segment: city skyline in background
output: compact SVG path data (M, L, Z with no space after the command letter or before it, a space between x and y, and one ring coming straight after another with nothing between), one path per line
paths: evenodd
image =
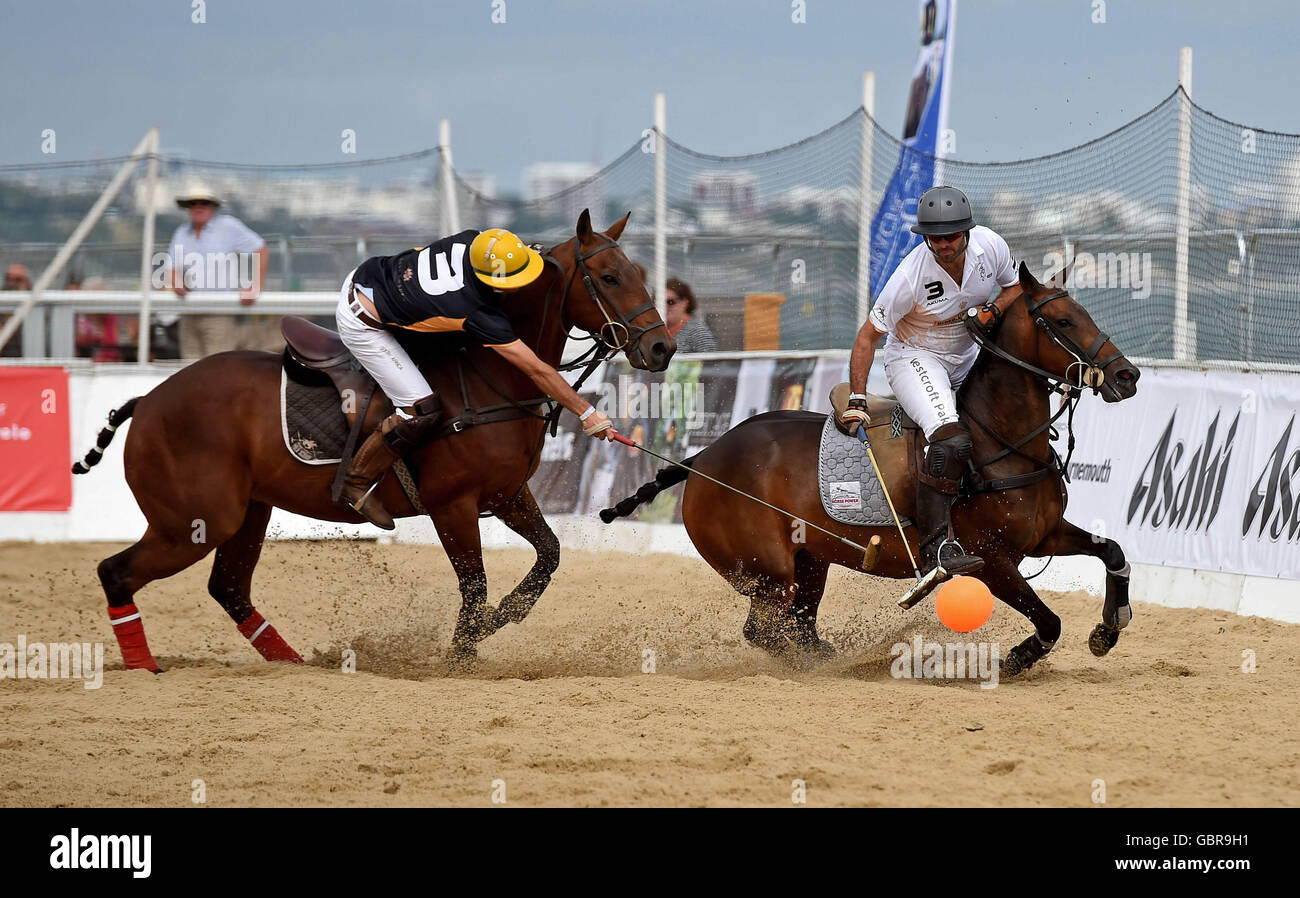
M860 103L862 70L877 72L876 119L891 135L899 133L919 35L915 0L854 5L808 1L805 24L793 24L789 2L721 2L690 11L651 1L602 6L570 0L546 4L505 0L505 23L493 24L494 3L390 4L342 29L326 1L303 11L230 0L205 4L206 23L192 24L189 2L162 16L163 4L62 5L62 60L39 60L49 9L3 4L7 30L15 39L0 64L6 83L25 85L3 100L7 127L0 134L0 164L58 162L124 155L155 124L161 128L164 154L225 162L279 164L345 162L407 153L435 144L438 118L450 118L456 167L485 192L542 196L549 186L596 171L633 145L650 125L653 92L667 93L669 137L700 151L727 154L761 152L805 138L840 120ZM1094 24L1095 0L1024 9L1004 0L964 0L958 7L951 121L958 160L1001 161L1052 153L1099 137L1149 110L1176 86L1178 46L1196 48L1193 97L1215 114L1271 130L1300 131L1300 104L1283 97L1288 50L1280 20L1295 13L1281 2L1247 4L1227 20L1212 3L1107 3L1105 24ZM42 131L55 130L57 153L41 154ZM343 128L356 132L356 154L341 153Z

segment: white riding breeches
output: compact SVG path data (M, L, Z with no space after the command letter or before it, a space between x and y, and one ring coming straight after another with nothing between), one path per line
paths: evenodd
M410 357L392 334L385 330L371 327L356 317L360 306L352 296L354 269L344 281L336 314L338 333L347 347L370 374L404 417L408 417L400 408L410 406L434 392ZM357 287L364 293L370 294L365 288Z
M969 358L953 362L952 357L926 350L913 348L891 337L885 348L884 361L886 374L894 394L908 415L919 425L929 440L939 427L957 421L956 392L974 364L977 353L972 353Z

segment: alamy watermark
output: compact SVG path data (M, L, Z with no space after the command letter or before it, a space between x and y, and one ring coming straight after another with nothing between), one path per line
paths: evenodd
M600 393L594 404L599 412L612 419L683 419L690 428L701 426L704 414L701 383L643 383L632 376L620 375L616 384L608 381L601 384Z
M179 269L183 274L183 285L188 290L261 290L260 252L192 252L182 253L160 252L153 255L151 282L155 290L165 290L172 286L173 272Z
M896 679L980 679L980 689L992 689L998 685L1000 667L999 643L952 643L924 642L921 635L917 633L911 642L895 643L891 648L892 663L889 674Z
M103 643L58 643L28 642L26 634L18 634L16 644L0 641L0 679L83 679L85 689L92 690L100 688L103 682Z
M1066 242L1063 251L1053 250L1043 255L1044 270L1057 273L1067 269L1066 283L1060 285L1053 277L1053 285L1059 289L1075 290L1097 288L1130 289L1134 299L1147 299L1152 293L1152 254L1148 252L1077 252L1074 244Z

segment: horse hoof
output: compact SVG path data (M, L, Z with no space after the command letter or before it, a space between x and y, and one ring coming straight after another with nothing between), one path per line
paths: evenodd
M798 646L799 651L806 657L816 662L823 662L833 659L837 654L837 650L828 642L818 637L811 641L801 642Z
M1117 628L1109 627L1102 622L1094 627L1089 636L1088 641L1089 649L1095 657L1104 657L1117 643L1121 631Z
M1001 677L1014 677L1028 670L1051 650L1052 645L1045 645L1036 635L1032 635L1021 643L1011 649L1005 657L999 660L1000 673Z
M827 662L836 656L836 650L827 642L819 638L813 641L788 642L780 650L772 653L796 670L810 670Z

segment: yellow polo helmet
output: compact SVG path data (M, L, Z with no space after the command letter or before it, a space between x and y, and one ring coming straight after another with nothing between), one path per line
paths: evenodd
M483 231L471 242L469 253L471 266L476 276L483 282L497 289L518 289L531 283L542 273L544 262L540 254L523 243L519 237L505 229L495 228Z

